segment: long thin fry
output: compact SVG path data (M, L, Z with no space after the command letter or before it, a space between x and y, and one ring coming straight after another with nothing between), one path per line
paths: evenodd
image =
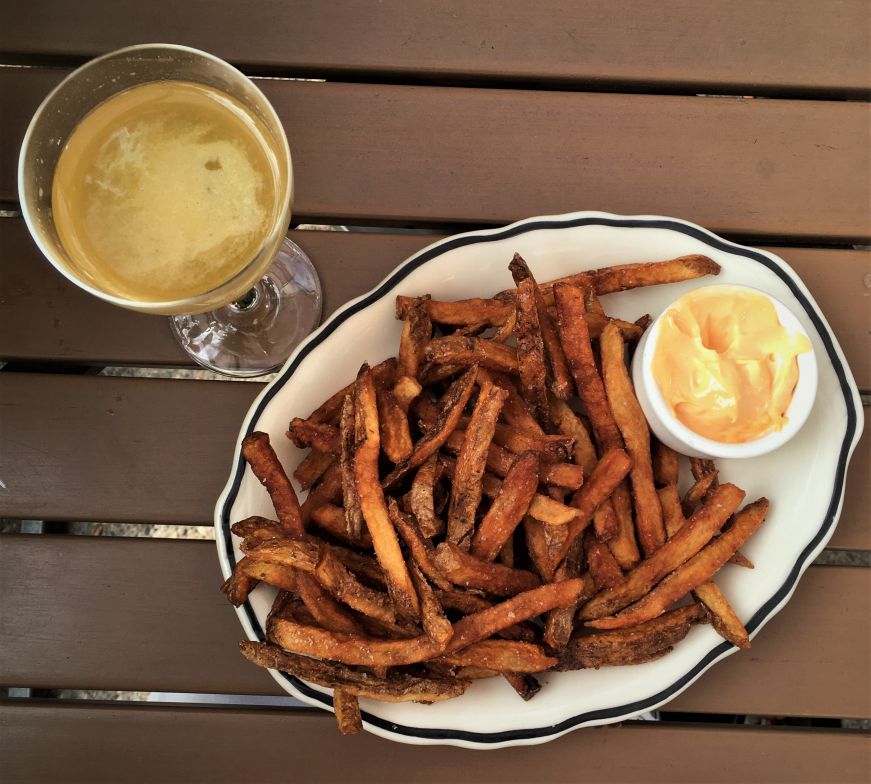
M343 402L340 417L340 465L345 522L348 535L354 538L360 538L363 532L363 517L356 485L353 460L355 432L355 419L354 398L353 394L349 394Z
M711 615L711 622L715 630L724 638L738 647L745 649L751 646L749 635L735 612L726 599L717 585L710 579L699 584L693 591L695 597L706 606Z
M606 544L600 541L591 529L587 529L584 535L584 547L588 569L597 590L611 588L623 581L623 573Z
M410 510L415 517L422 533L426 538L431 538L443 532L445 525L435 514L434 489L442 470L442 467L435 454L424 462L416 472L408 497L408 502Z
M557 663L556 659L545 655L540 646L526 642L489 639L466 646L454 652L445 653L436 661L454 666L482 668L496 672L540 672L551 668Z
M517 346L518 371L521 383L521 390L524 398L540 421L546 421L548 414L547 390L546 386L547 376L544 345L535 299L537 288L533 279L527 279L520 282L517 287L516 298L517 316L515 330Z
M428 362L443 365L459 365L468 367L479 364L490 369L506 372L517 372L518 366L516 348L474 337L448 336L431 340L425 350L425 356Z
M415 563L432 583L442 590L450 590L451 584L442 575L434 563L434 549L432 545L423 535L415 520L407 516L402 512L394 499L390 499L388 506L388 511L391 521L405 544Z
M494 563L486 562L472 556L462 549L449 542L444 542L435 549L435 564L446 578L456 585L484 590L493 595L502 596L510 596L535 587L540 582L534 574L525 570L513 569Z
M304 532L299 503L295 492L274 450L271 446L268 434L261 432L253 432L244 439L242 445L242 453L258 480L263 484L270 496L281 524L289 534L301 536Z

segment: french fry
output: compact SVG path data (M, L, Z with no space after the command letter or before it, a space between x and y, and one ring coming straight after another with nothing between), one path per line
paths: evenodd
M707 475L717 472L716 466L713 460L704 458L689 457L691 471L695 480L698 480Z
M422 534L415 520L406 516L393 498L388 503L388 511L390 519L409 551L413 560L431 582L442 590L450 590L451 584L442 575L434 563L434 549L432 545Z
M240 649L245 658L257 665L286 672L315 684L332 688L341 687L347 692L358 697L366 697L388 702L422 702L429 703L441 701L459 696L465 692L469 685L468 681L452 679L438 679L398 672L383 678L352 669L346 665L291 653L271 644L244 641L240 643Z
M434 489L442 470L442 466L438 461L437 457L434 453L418 468L411 486L408 497L408 504L419 525L422 534L427 538L432 538L444 532L444 523L435 515L434 496ZM453 438L453 432L449 438Z
M596 451L586 427L580 419L564 401L552 396L550 400L550 418L561 433L573 439L573 447L572 458L574 462L582 467L585 476L589 476L594 469L597 462Z
M422 391L422 385L415 379L408 376L402 376L397 381L392 390L397 403L403 411L407 411L411 403Z
M432 455L438 451L456 427L473 389L476 375L476 367L474 366L453 382L441 401L437 420L421 439L415 444L412 454L395 467L382 482L383 488L388 489L409 472L422 464Z
M383 570L374 557L334 544L325 545L335 558L339 561L364 583L386 590L387 580Z
M574 602L567 606L550 610L547 615L543 638L545 643L554 651L559 651L567 645L573 630L574 618L578 604L587 600L595 594L595 586L591 576L587 573L580 574L579 562L581 550L580 542L576 542L565 561L557 567L554 577L557 582L579 576L583 581L583 588Z
M418 301L431 321L442 324L458 326L481 323L496 325L504 323L514 309L512 303L500 300L476 298L454 301L440 301L429 298L421 299L399 295L396 299L396 313L398 318L407 319L410 308Z
M729 529L685 562L639 600L614 616L588 621L587 625L595 628L606 629L624 628L648 621L663 613L669 606L707 580L721 568L732 554L755 532L763 520L768 509L768 500L763 498L748 505L736 515Z
M512 337L516 326L516 311L513 307L510 315L503 324L498 327L492 336L492 340L499 343L504 343Z
M701 476L687 492L682 500L682 507L685 516L690 516L695 510L707 494L710 489L716 486L718 475L716 469L712 472Z
M669 612L651 621L631 628L590 634L574 634L555 669L562 671L590 668L597 669L603 666L631 665L652 661L668 653L674 645L686 637L693 624L708 623L708 614L700 604L691 604Z
M601 592L580 609L580 618L587 621L609 616L638 600L651 590L657 582L700 551L725 523L741 503L745 495L744 491L731 484L722 484L711 497L674 536L658 550L625 575L624 581L615 587Z
M569 606L576 602L584 588L584 580L577 578L556 583L552 583L528 590L478 613L466 616L455 624L453 636L445 650L446 655L472 644L485 640L504 628L544 613L555 608ZM519 671L518 667L505 667L510 671Z
M339 435L338 431L333 425L316 423L296 417L290 421L286 436L299 448L312 447L321 451L335 456L340 453Z
M529 571L508 568L499 564L482 561L469 554L464 550L449 542L444 542L436 547L434 561L436 566L447 579L455 585L468 588L477 588L497 596L511 596L538 586L541 581Z
M313 575L301 573L297 575L297 592L302 600L304 607L312 617L313 622L327 630L354 634L362 632L362 628L348 608L337 600L321 585L317 581Z
M457 458L447 522L447 540L467 550L475 523L475 515L482 496L481 478L484 474L487 452L493 438L496 422L507 394L503 389L486 381L482 386L471 418L465 432L465 437Z
M312 450L293 472L293 475L303 490L308 490L323 474L335 460L335 456L320 451L316 449Z
M427 298L407 298L410 300L403 310L402 316L404 323L397 358L398 362L397 373L400 379L405 378L417 379L423 362L424 350L432 335L432 325L426 309Z
M538 693L541 689L541 683L529 673L503 672L502 675L509 684L524 701L528 701Z
M300 509L301 517L304 524L308 524L314 510L326 504L336 502L342 497L343 491L342 473L338 462L334 461L324 473L320 479L309 492Z
M584 549L589 573L597 591L614 587L623 581L623 573L607 545L599 540L591 529L587 529L583 537Z
M544 430L532 414L516 388L513 378L509 375L481 367L478 372L478 383L489 381L504 389L508 394L502 409L502 415L510 426L518 430L534 435L544 435Z
M531 673L544 671L554 666L558 660L546 655L540 646L528 642L488 639L464 647L460 650L448 652L442 655L437 662L460 667L475 667L497 672L518 672Z
M233 606L238 607L246 602L250 594L259 583L258 579L246 573L245 568L240 566L244 558L236 564L232 573L220 587L221 592L224 594Z
M439 365L458 365L468 367L479 364L483 367L499 371L516 373L518 369L517 352L515 348L502 344L473 337L449 336L432 339L425 349L426 361Z
M332 423L336 421L340 413L341 407L345 397L353 392L355 382L352 382L335 393L325 401L309 415L308 420L315 423ZM397 361L395 357L391 357L371 367L371 371L376 384L383 386L389 386L395 377L397 368Z
M300 536L304 533L300 507L296 494L275 452L271 446L268 434L261 432L253 432L244 439L242 445L242 453L255 475L268 492L283 528L291 535Z
M555 435L535 434L517 430L513 430L508 426L497 423L494 433L494 441L499 445L516 454L531 450L540 452L542 461L547 462L561 462L566 459L573 445L573 438L559 434Z
M406 411L399 404L391 391L386 389L378 389L376 395L381 444L381 448L390 460L395 464L405 459L411 454L413 447Z
M527 278L518 284L515 300L517 311L515 331L517 350L518 371L521 383L521 390L523 397L539 420L546 421L548 416L547 387L546 387L547 375L544 346L535 299L536 287L534 280Z
M695 598L703 604L709 610L713 627L722 637L740 648L745 649L751 646L749 635L737 615L724 596L717 585L710 579L699 584L693 591Z
M655 484L659 487L671 485L677 485L679 477L679 455L677 452L658 440L655 440L652 451L652 460L654 480Z
M645 555L650 555L666 541L661 509L654 485L651 459L649 427L634 391L625 362L623 339L615 326L607 325L600 338L600 347L603 379L610 408L633 462L630 478L635 498L635 521L638 540Z
M348 536L354 539L362 539L364 526L363 516L357 491L354 469L354 446L356 433L354 399L354 394L349 394L345 399L341 408L339 429L340 435L340 466L345 527ZM317 514L318 510L314 510L313 517Z
M539 475L539 461L537 453L529 451L517 457L502 484L499 495L495 499L472 537L470 550L472 555L485 561L493 561L503 546L511 537L515 529L526 513L537 488Z
M672 484L668 484L657 491L663 513L664 524L668 538L671 538L685 523L686 519L684 515L676 485Z
M378 463L380 440L374 381L370 370L365 365L358 377L354 392L356 446L354 456L354 468L356 488L362 514L370 534L378 561L385 573L389 593L401 618L414 620L420 617L420 609L416 594L405 565L395 530L389 519L383 490L379 480Z
M244 574L257 580L285 591L294 592L298 591L298 581L296 571L280 564L257 560L250 556L245 556L237 563L235 568Z
M436 596L433 590L414 561L409 560L407 566L417 593L421 609L421 622L424 632L434 641L440 645L447 645L453 634L453 628Z
M357 734L363 730L362 720L358 698L343 688L335 687L333 694L333 705L338 731L343 735L350 735Z

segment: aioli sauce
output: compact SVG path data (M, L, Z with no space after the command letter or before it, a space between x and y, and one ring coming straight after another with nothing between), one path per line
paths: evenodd
M667 405L679 421L701 436L724 443L745 443L781 429L787 422L786 412L790 405L799 375L797 356L812 349L806 335L789 331L781 324L771 300L758 293L736 288L712 287L689 293L675 302L663 316L652 364L652 372Z

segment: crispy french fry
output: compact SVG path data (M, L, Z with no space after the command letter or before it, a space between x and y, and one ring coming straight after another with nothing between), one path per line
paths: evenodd
M385 573L389 593L401 618L416 620L420 615L419 603L403 559L396 533L389 519L383 490L379 481L378 462L380 442L375 386L371 371L365 367L358 377L354 393L356 447L354 455L355 483L363 517L370 534L378 561Z
M554 666L558 660L546 655L540 646L528 642L488 639L467 646L462 649L443 654L437 661L448 665L464 667L475 667L497 672L522 672L531 673L544 671Z
M432 339L424 351L427 361L439 365L458 365L468 367L479 364L484 367L499 371L516 373L518 369L517 352L513 347L475 337L449 336Z
M584 535L584 547L588 569L595 586L596 590L611 588L623 581L623 573L606 544L600 541L591 529L587 529Z
M494 633L517 623L542 614L554 608L569 606L576 602L584 588L584 580L578 578L552 583L528 590L478 613L466 616L454 625L454 633L444 653L448 654L491 637ZM506 670L519 671L518 667L505 667Z
M339 415L343 401L347 395L352 393L355 382L352 382L336 392L309 415L308 420L315 423L331 423L336 421ZM395 378L397 366L397 361L395 357L391 357L371 368L376 385L389 386Z
M334 461L324 473L320 479L309 492L301 507L301 517L304 524L308 524L314 510L326 504L338 501L342 496L343 488L341 468L338 462Z
M397 374L400 378L405 377L413 379L417 379L422 364L425 347L432 335L432 325L425 306L430 298L407 298L410 300L403 310L402 316L404 323L399 345Z
M336 599L321 585L317 581L313 575L302 573L297 575L297 591L306 609L312 617L314 622L326 630L348 633L362 633L362 627L348 609Z
M573 445L572 437L560 435L535 434L512 429L508 426L497 422L494 433L494 441L509 451L518 454L530 450L540 452L542 461L547 462L561 462L566 459Z
M538 693L541 689L541 683L529 673L503 672L502 675L509 684L524 701L528 701Z
M580 617L586 621L602 618L613 614L639 599L649 592L658 581L699 552L725 523L741 503L745 495L744 491L730 483L719 486L710 498L675 535L658 550L625 575L624 581L615 587L601 592L581 608Z
M376 394L381 444L381 448L390 460L396 464L407 458L411 454L413 447L406 411L399 404L391 391L384 389L378 389Z
M308 490L324 473L335 460L335 456L320 451L316 449L312 449L306 457L297 467L293 472L293 475L303 490Z
M574 618L578 604L587 600L595 594L595 586L591 576L587 573L580 574L579 563L581 548L578 541L563 563L558 566L555 573L555 580L560 581L579 576L583 581L583 588L575 601L566 607L556 608L548 612L546 620L543 638L546 644L554 651L559 651L567 645L573 630Z
M534 435L544 435L544 431L539 423L532 414L519 393L512 377L506 374L480 367L478 373L478 384L489 381L504 389L508 394L502 409L502 415L508 424L518 430Z
M606 629L624 628L648 621L663 613L669 606L707 580L721 568L732 554L755 532L763 520L768 509L768 500L763 498L746 506L741 512L737 513L729 529L685 562L638 601L616 615L588 621L587 625L595 628Z
M464 550L449 542L444 542L436 547L434 560L436 566L447 579L455 585L470 588L477 588L497 596L511 596L539 585L539 580L533 573L523 570L513 569L497 564L483 561L469 554Z
M713 627L722 637L740 648L745 649L751 647L749 635L735 612L726 599L717 585L710 579L699 584L693 591L694 596L709 610Z
M476 298L454 301L442 301L426 298L421 301L421 306L431 321L442 324L459 326L482 323L497 325L504 323L514 309L512 303L501 300ZM399 295L396 299L396 312L398 318L406 319L410 308L415 304L416 298Z
M422 391L422 385L415 379L408 376L402 376L397 381L392 390L397 403L406 413L411 403Z
M711 488L715 487L718 480L718 475L716 469L714 472L707 474L701 476L687 492L682 500L682 507L685 516L690 516L702 501Z
M477 369L473 366L451 384L441 401L437 420L421 439L415 445L412 454L395 467L382 482L382 486L386 489L391 487L407 473L421 465L432 455L438 451L456 427L462 415L463 410L473 390Z
M633 462L630 477L635 498L635 521L638 540L645 555L650 555L665 543L665 532L659 500L654 486L650 447L650 434L646 419L635 395L625 362L624 342L616 327L608 324L600 338L600 347L603 378L609 405Z
M280 564L257 560L250 556L244 556L236 565L235 569L257 580L285 591L294 592L298 591L298 575L293 569Z
M242 445L242 453L258 480L263 484L269 494L283 528L291 535L301 536L304 532L300 506L295 491L270 443L268 434L261 432L253 432L244 439Z
M436 596L433 590L414 561L409 560L407 564L411 578L417 592L421 608L421 622L425 633L433 640L440 645L447 645L453 634L453 628Z
M437 457L434 453L420 466L415 475L408 497L409 508L416 519L423 535L427 538L431 538L440 534L444 531L444 523L435 515L434 494L434 489L442 470L442 466L438 461ZM453 438L453 432L449 438Z
M259 579L248 574L245 569L241 564L246 559L242 558L236 565L232 573L222 585L220 589L225 595L233 606L238 607L245 603L253 590L259 583Z
M546 421L549 414L546 383L547 379L544 344L535 300L536 286L534 280L528 278L518 284L515 298L517 311L515 333L517 348L518 374L520 378L522 395L540 421Z
M663 513L664 523L667 535L670 539L685 523L686 519L683 512L679 495L675 485L670 484L660 488L657 492Z
M539 460L537 453L529 451L517 457L502 484L499 495L495 499L471 539L471 555L486 561L494 560L503 546L511 537L515 529L526 513L537 488L539 475Z
M340 466L343 501L344 505L343 512L346 534L353 539L363 539L364 521L357 489L354 470L354 445L356 432L355 423L354 394L349 394L343 402L340 417ZM318 510L314 510L312 517L316 515ZM371 547L371 538L368 543Z
M704 458L700 458L690 457L689 459L692 472L694 479L698 480L707 475L717 472L716 466L713 460Z
M677 452L658 440L655 439L652 450L652 460L654 480L657 486L662 487L670 485L677 485L679 477L679 455Z
M341 735L350 735L357 734L363 730L362 719L358 698L343 688L335 687L333 694L333 705L337 727Z
M341 687L346 691L359 697L367 697L388 702L436 702L459 696L465 692L469 685L469 681L431 678L398 672L380 678L371 674L352 669L346 665L291 653L271 644L244 641L240 643L240 649L245 658L257 665L289 673L312 683L331 688Z
M486 381L482 386L471 418L465 432L465 437L457 458L447 522L447 540L467 550L475 523L475 515L482 496L481 478L484 474L487 452L493 438L496 422L507 394L503 389Z
M646 623L631 628L590 634L575 634L561 656L556 669L561 671L610 666L639 664L659 658L669 652L673 646L685 638L693 624L708 622L708 615L700 604L691 604L672 611Z
M492 340L499 343L504 343L512 337L516 326L516 310L512 307L512 312L505 322L497 328L492 337Z
M434 549L431 543L422 534L415 520L407 516L402 512L394 499L390 499L388 503L388 511L391 521L405 544L414 561L430 581L439 588L443 590L450 590L451 584L442 575L434 563Z
M333 455L338 455L340 451L339 436L337 428L329 424L317 423L296 417L290 421L286 436L299 448L311 447Z

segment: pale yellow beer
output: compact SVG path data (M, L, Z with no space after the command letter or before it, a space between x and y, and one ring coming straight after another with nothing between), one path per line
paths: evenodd
M263 122L238 100L215 88L194 82L168 80L141 84L114 95L92 110L73 130L59 158L52 185L52 212L57 233L70 259L96 288L140 303L179 300L204 294L227 282L244 269L262 249L284 206L279 200L285 185L272 137Z

